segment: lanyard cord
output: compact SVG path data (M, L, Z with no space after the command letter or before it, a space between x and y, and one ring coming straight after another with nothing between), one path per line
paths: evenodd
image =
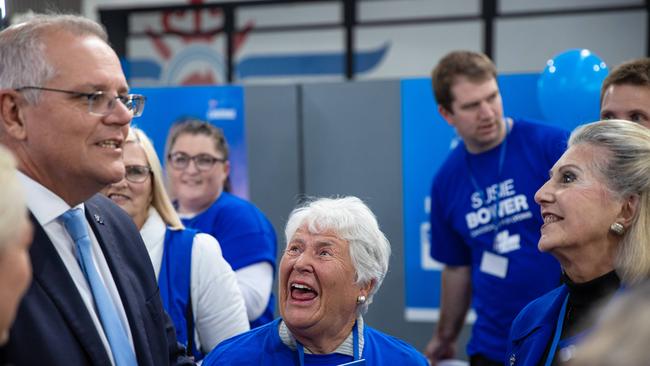
M555 332L547 358L544 366L550 366L553 362L562 331L565 316L566 312L569 295L567 294L562 306L557 322Z
M352 333L353 335L353 360L355 361L360 359L359 350L359 342L358 327L356 322L355 322ZM304 366L304 348L302 344L296 339L296 346L298 354L299 362L300 366Z
M501 144L499 155L497 175L497 182L499 182L501 178L507 147L507 141L510 130L509 122L510 118L504 119L505 129L505 134L504 139ZM465 159L469 177L475 191L479 193L481 198L485 201L485 197L483 191L480 187L476 178L472 171L469 159L469 152L465 149ZM494 232L493 245L500 225L500 221L498 216L500 199L499 192L496 192L495 197L495 210L490 221L494 228Z

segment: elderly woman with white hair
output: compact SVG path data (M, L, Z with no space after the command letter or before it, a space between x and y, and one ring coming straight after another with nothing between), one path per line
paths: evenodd
M281 318L221 343L203 362L203 366L245 364L266 365L336 365L357 361L370 365L428 365L424 356L404 342L374 329L364 323L363 316L387 273L390 253L389 242L381 231L374 215L362 201L355 197L319 198L295 209L290 215L285 231L287 246L280 262L278 298Z
M28 217L22 189L16 175L15 162L10 153L0 146L0 203L0 345L5 344L9 337L9 330L16 314L17 307L31 280L31 266L28 252L32 237L32 227Z

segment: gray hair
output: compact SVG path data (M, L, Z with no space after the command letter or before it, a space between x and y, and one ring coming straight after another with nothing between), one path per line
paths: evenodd
M9 245L11 245L16 236L17 232L22 227L22 223L25 219L27 215L27 211L25 202L23 189L16 175L16 162L12 155L7 149L0 145L0 188L0 220L0 252Z
M333 231L342 239L349 243L350 256L356 273L355 284L362 286L375 282L366 302L360 305L357 310L360 315L365 313L375 294L380 287L387 272L391 250L389 242L379 227L376 217L363 201L356 197L349 196L338 198L320 198L312 200L293 210L288 220L285 230L286 241L289 242L299 228L305 226L310 233L320 233L328 231Z
M630 226L626 231L620 243L615 263L615 267L619 275L625 283L630 284L638 282L650 276L650 130L636 123L622 120L605 120L584 125L577 128L573 131L569 140L569 146L581 144L587 144L604 148L609 152L608 156L602 164L595 165L605 179L605 184L615 196L624 199L634 195L639 195L638 208Z
M68 33L77 36L95 36L108 43L107 33L101 25L91 20L77 15L67 14L37 14L11 26L0 32L0 88L13 89L26 86L42 86L56 75L56 70L49 63L45 55L45 45L44 40L45 36L55 31ZM39 90L27 90L23 93L29 103L34 104L38 102Z

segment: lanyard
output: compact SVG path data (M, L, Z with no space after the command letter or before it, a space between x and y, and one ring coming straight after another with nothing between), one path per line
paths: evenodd
M360 359L359 350L359 339L357 323L355 322L352 333L353 335L353 360L355 361ZM300 366L304 366L304 347L300 342L296 340L296 345Z
M561 309L557 323L555 332L554 336L548 356L544 366L549 366L551 365L558 347L563 348L569 345L578 343L589 333L589 329L586 330L578 334L568 338L564 340L560 340L562 329L567 307L569 295L567 294ZM625 287L620 287L613 295L614 298L618 296L625 291ZM610 299L608 303L612 303Z
M553 362L562 331L569 295L567 294L562 306L557 322L555 332L547 358L544 366L550 366Z
M501 178L507 147L507 140L510 130L510 125L509 127L510 118L504 119L505 129L505 135L500 147L498 164L497 169L497 182L499 182ZM466 149L465 154L465 159L469 177L475 191L479 193L481 198L485 201L485 197L481 188L475 176L472 171L469 160L469 153ZM496 192L495 197L495 209L494 213L491 217L491 223L494 227L494 234L493 243L496 238L500 224L500 221L498 216L500 199L499 192Z

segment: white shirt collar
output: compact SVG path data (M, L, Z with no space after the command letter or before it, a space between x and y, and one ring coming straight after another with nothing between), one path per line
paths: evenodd
M152 251L152 246L156 243L164 241L164 237L166 233L166 225L161 217L155 208L151 206L148 211L148 216L145 222L140 230L140 233L146 246L148 251Z
M56 219L71 208L63 199L42 185L18 170L17 175L25 190L26 196L26 203L29 209L42 227ZM82 203L76 206L85 212L85 205Z
M285 320L281 320L278 330L280 338L283 344L295 351L296 349L296 340L284 321ZM351 331L350 333L342 343L331 353L337 353L349 356L353 356L353 335ZM359 354L363 356L364 338L363 332L364 324L363 317L358 315L356 324L359 336ZM306 346L304 350L306 354L313 354Z

